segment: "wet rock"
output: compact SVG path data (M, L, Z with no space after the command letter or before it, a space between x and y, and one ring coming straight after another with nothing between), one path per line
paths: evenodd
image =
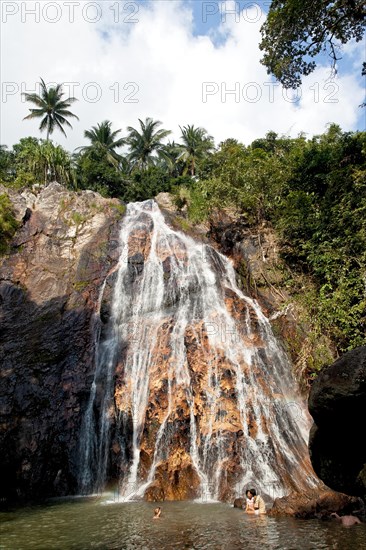
M243 498L236 498L233 504L234 508L244 509L246 505L246 500Z
M193 465L189 454L178 447L170 456L168 461L165 461L158 465L154 482L146 491L144 496L145 500L191 500L197 497L200 481L199 477Z
M128 269L130 281L132 283L136 278L142 274L144 267L144 258L142 254L143 253L137 253L132 256L128 258Z
M336 512L340 514L350 514L355 513L364 514L364 504L360 498L351 496L333 491L327 488L317 490L304 492L304 493L293 492L286 496L275 499L273 506L267 514L274 517L281 516L290 516L307 519L314 518L329 518L332 512Z
M165 500L165 496L163 488L160 486L158 481L154 481L149 487L146 491L145 494L145 500L152 502L156 502L163 501Z
M309 410L314 420L314 424L311 431L309 445L311 458L314 469L320 478L331 488L352 495L360 496L366 501L366 447L361 441L363 437L362 430L366 413L366 345L346 353L333 364L323 370L314 382L311 389L309 400Z
M127 293L140 292L138 283L154 243L154 253L163 263L164 286L168 280L170 293L159 312L154 310L153 299L141 311L137 325L132 307L125 309L123 334L129 334L115 346L114 401L108 399L108 415L111 420L108 477L125 481L133 456L132 431L140 424L138 479L146 482L153 462L156 467L153 482L144 495L147 500L178 500L211 497L217 486L219 499L233 502L235 489L244 476L246 450L254 444L259 452L273 454L272 470L279 469L286 487L299 490L313 474L304 440L297 439L295 452L299 455L293 463L285 454L273 453L271 437L263 448L258 433L261 428L261 439L270 432L271 413L276 415L283 442L293 446L292 431L275 408L276 381L260 364L266 361L255 308L229 289L223 289L216 302L224 306L243 330L236 335L228 331L223 318L218 324L214 306L211 324L202 320L202 292L198 275L192 274L183 292L179 293L179 272L175 266L187 267L188 252L184 240L175 235L161 234L157 241L151 238L154 225L150 211L139 214L128 239L128 255L120 260L128 262ZM113 210L113 201L107 201L93 193L72 194L55 184L37 195L30 215L12 243L18 252L4 259L0 270L2 305L6 321L3 334L5 393L2 465L11 486L22 496L43 496L75 492L79 461L78 450L80 431L95 368L94 335L99 334L102 347L110 345L108 331L119 250L117 243L118 216ZM213 267L212 285L218 286L226 274L224 261L216 251L202 247L203 258ZM192 449L192 433L210 474L202 495ZM226 351L240 340L255 351L256 362L243 355L238 366ZM102 374L96 381L96 395L93 409L97 423L101 416L104 380ZM175 303L193 308L195 315L180 331ZM147 408L141 411L134 389L145 382ZM246 386L244 423L238 400L238 377ZM136 384L129 376L131 365L140 360L143 368ZM268 398L266 418L259 411L256 389ZM138 342L135 353L128 357L128 346ZM161 436L159 452L154 454L159 431ZM261 476L253 460L253 477ZM106 280L102 300L98 293Z

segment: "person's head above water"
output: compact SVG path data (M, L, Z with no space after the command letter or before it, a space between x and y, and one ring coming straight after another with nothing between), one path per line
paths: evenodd
M161 509L162 508L158 507L154 509L154 519L159 518L161 514Z
M246 491L246 495L248 498L252 498L252 497L256 496L256 490L254 489L247 489Z

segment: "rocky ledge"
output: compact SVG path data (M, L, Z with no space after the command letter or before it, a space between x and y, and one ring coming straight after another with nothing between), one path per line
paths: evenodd
M327 488L324 488L304 493L294 492L287 496L275 500L272 508L269 510L268 514L275 517L284 516L291 516L305 519L316 518L321 519L330 518L331 512L336 512L341 515L356 514L363 517L365 509L364 504L361 498L351 496L341 493L333 491Z

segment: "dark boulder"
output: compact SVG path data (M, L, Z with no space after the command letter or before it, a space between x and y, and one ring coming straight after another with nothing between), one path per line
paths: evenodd
M312 464L317 475L332 489L351 495L359 496L366 500L366 457L365 434L366 402L366 345L355 349L345 354L333 364L323 370L315 381L311 389L309 400L309 410L314 420L310 435L309 446Z

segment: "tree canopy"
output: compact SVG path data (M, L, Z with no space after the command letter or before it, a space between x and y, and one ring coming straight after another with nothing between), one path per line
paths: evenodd
M80 153L100 152L102 154L104 153L108 162L117 167L123 158L116 151L116 149L122 147L125 143L125 138L116 138L121 131L120 129L112 131L112 122L107 120L106 120L89 129L84 132L84 137L90 141L90 145L79 148Z
M366 10L364 0L273 0L271 4L267 19L261 28L262 40L259 47L264 53L261 63L267 67L267 72L274 75L285 88L296 88L301 85L301 78L314 71L316 64L314 57L323 51L330 56L333 69L336 70L336 63L341 57L340 45L344 44L353 39L360 42L365 31L365 20Z
M156 164L158 156L160 156L164 146L162 142L171 132L170 130L160 129L156 129L161 125L161 121L154 121L152 118L148 117L145 122L139 119L140 127L140 131L130 126L127 129L129 133L126 142L130 148L129 160L137 169L146 169Z
M213 151L214 143L212 137L208 135L206 129L199 127L194 127L194 125L188 125L186 126L180 127L182 144L181 148L182 152L180 157L185 163L186 169L193 177L196 173L197 164L209 153Z

